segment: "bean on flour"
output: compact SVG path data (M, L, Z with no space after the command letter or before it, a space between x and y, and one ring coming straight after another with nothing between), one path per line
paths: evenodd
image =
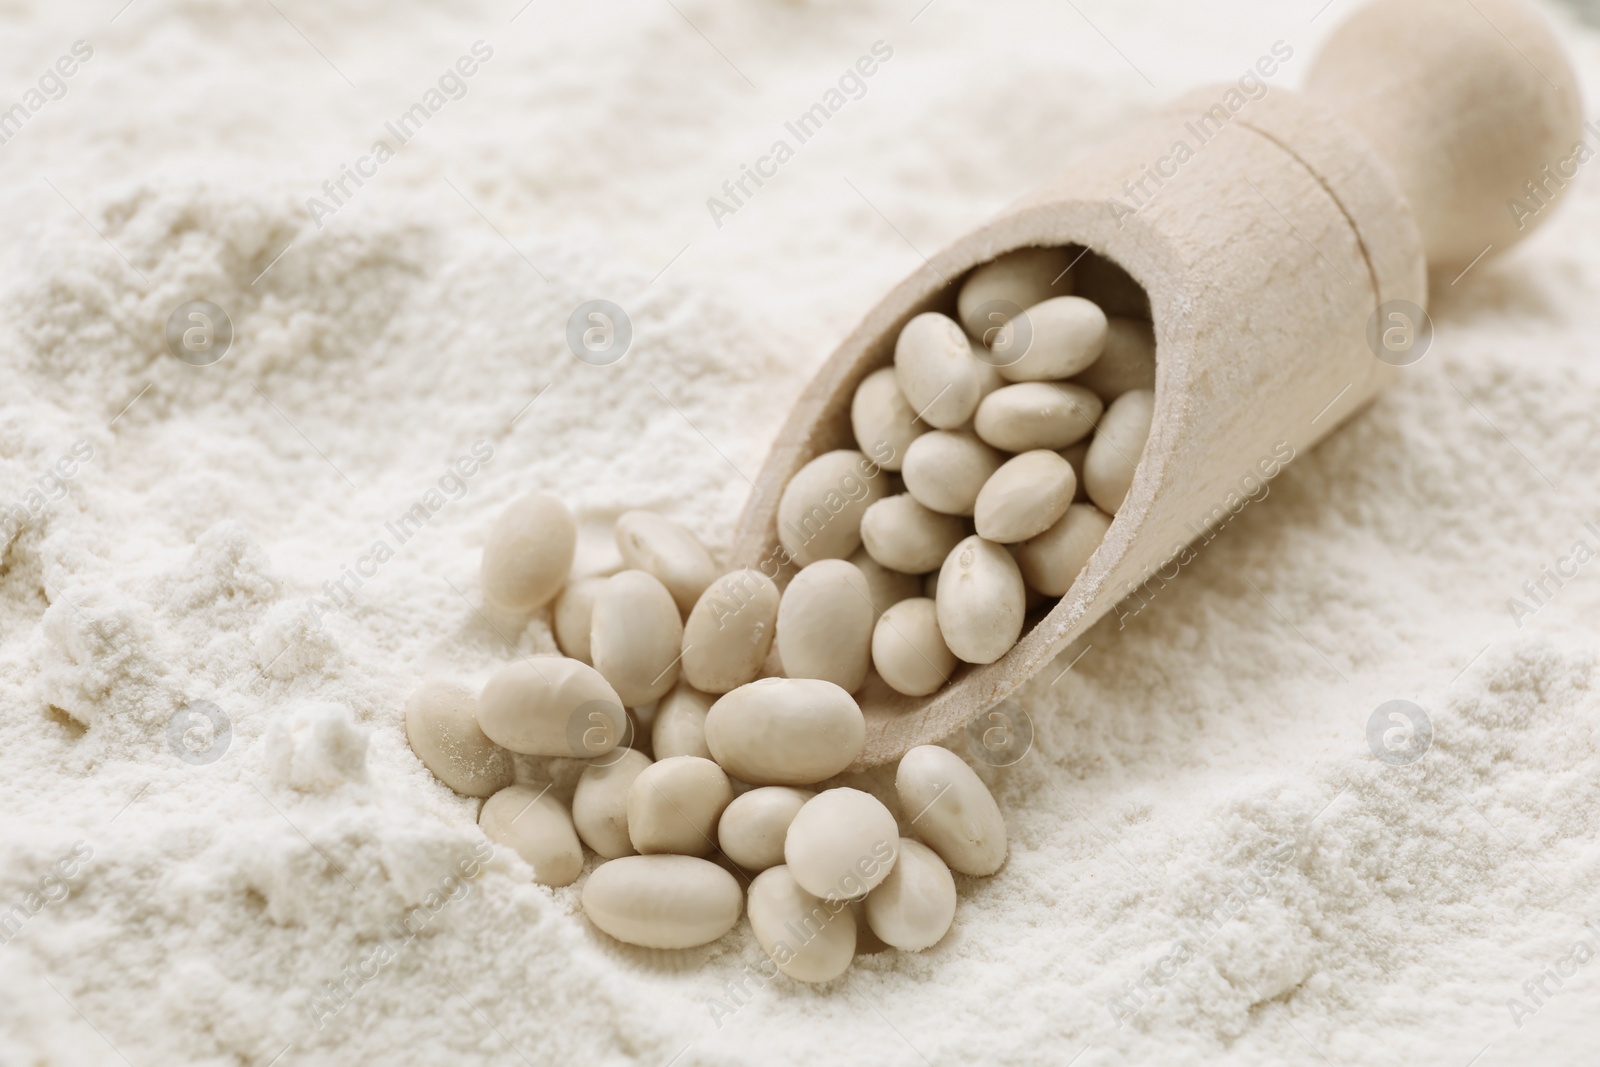
M483 554L483 599L524 617L545 608L560 655L524 657L497 669L476 693L454 683L426 681L406 704L406 736L424 765L454 791L483 800L478 822L489 840L509 846L542 885L565 886L581 877L586 848L598 858L581 890L581 908L598 931L644 949L686 948L717 940L747 911L753 936L785 976L813 984L838 978L855 958L858 920L889 948L921 952L945 938L959 910L954 875L991 876L1007 858L1006 822L988 789L965 760L939 745L914 747L899 760L891 803L833 779L854 765L866 742L867 720L853 693L881 686L912 699L934 696L967 664L995 663L1020 640L1027 613L1067 594L1103 540L1130 489L1154 414L1154 337L1148 323L1125 316L1144 305L1124 293L1113 314L1073 291L1070 249L1024 248L973 270L958 293L952 315L931 309L907 320L888 364L858 382L849 413L854 447L820 453L797 470L778 502L778 536L793 572L724 570L694 532L663 514L624 511L614 526L623 570L572 577L577 525L562 502L536 492L515 500L490 529ZM556 790L559 763L583 760L570 794Z

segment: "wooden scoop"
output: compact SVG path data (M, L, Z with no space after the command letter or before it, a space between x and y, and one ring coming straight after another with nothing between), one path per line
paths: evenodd
M734 566L755 566L779 558L776 510L785 485L804 464L824 451L855 447L848 414L856 386L869 372L891 364L900 328L918 312L953 312L960 281L972 268L1020 246L1071 246L1121 267L1148 295L1158 357L1154 422L1130 492L1101 545L1068 593L1028 626L1013 650L989 666L963 666L929 698L904 698L874 678L859 695L869 728L857 769L893 761L916 745L938 741L1004 699L1145 582L1175 573L1175 558L1265 478L1333 430L1426 349L1427 267L1459 269L1483 254L1502 251L1550 213L1547 206L1519 218L1508 199L1534 206L1524 182L1540 183L1572 151L1582 129L1576 78L1549 28L1513 0L1381 0L1354 15L1330 40L1309 76L1309 96L1274 87L1225 85L1190 93L944 249L888 293L844 340L800 397L770 452L735 534Z

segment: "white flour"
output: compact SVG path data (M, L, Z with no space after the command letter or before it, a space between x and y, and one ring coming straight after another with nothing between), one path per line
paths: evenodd
M542 619L520 634L476 608L482 533L504 502L537 486L571 502L602 560L610 519L629 506L667 511L721 548L789 400L857 314L930 252L1168 94L1235 74L1278 37L1296 47L1282 84L1296 83L1347 0L1307 25L1318 4L1178 4L1051 6L788 3L480 4L403 16L389 4L138 2L118 15L114 4L8 5L0 100L18 99L79 39L95 54L0 151L8 233L0 295L0 507L22 506L19 534L0 528L0 1064L639 1063L1034 1063L1444 1064L1590 1063L1599 1040L1600 944L1600 568L1586 567L1534 605L1525 591L1600 522L1593 444L1600 190L1585 176L1557 222L1513 256L1437 282L1435 351L1367 412L1293 466L1125 627L1102 623L1071 673L1023 691L1038 737L1022 763L983 771L1008 817L1013 852L996 878L963 881L956 929L933 951L865 955L830 989L763 979L747 927L708 949L657 955L609 942L576 913L577 887L547 891L503 854L477 879L475 806L438 785L405 746L400 703L424 676L479 681L521 646L554 649ZM718 229L705 204L881 40L894 57ZM305 204L481 40L493 58L318 229ZM237 339L215 366L190 367L168 355L162 332L174 307L198 298L227 310ZM624 306L635 336L621 363L588 367L566 350L567 314L593 297ZM1396 697L1427 708L1435 741L1421 763L1391 768L1367 750L1368 715ZM167 730L182 706L202 741L209 707L228 738L212 763L179 760ZM1600 70L1600 37L1572 22L1565 35L1592 89ZM429 519L402 539L393 525L422 500ZM491 456L470 478L447 476L475 447ZM520 766L571 790L571 767Z

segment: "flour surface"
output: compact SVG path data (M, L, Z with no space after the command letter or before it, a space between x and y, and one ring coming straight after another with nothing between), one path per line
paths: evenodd
M17 518L0 535L0 1064L1033 1064L1585 1064L1600 1041L1600 561L1556 585L1545 573L1600 543L1594 407L1600 388L1600 184L1583 172L1557 220L1508 257L1435 282L1435 349L1370 408L1295 463L1139 611L1106 621L1020 696L1037 731L1030 754L1010 768L977 767L1007 815L1011 858L994 879L961 879L956 928L929 952L864 954L843 980L821 990L761 979L747 926L707 949L658 954L620 947L581 918L577 886L549 891L503 851L466 883L456 873L482 855L473 803L440 786L406 747L401 704L425 677L479 683L516 651L555 651L545 618L523 626L483 608L476 571L485 530L508 500L536 488L564 497L582 521L581 567L605 566L611 520L632 506L662 510L721 550L788 403L860 313L928 254L1180 90L1233 79L1280 39L1294 48L1272 90L1300 83L1318 41L1352 4L1180 3L777 2L472 2L404 10L383 2L6 3L0 109L25 96L81 40L93 53L0 149L0 506ZM568 315L593 298L625 308L634 339L619 363L588 366L567 349ZM1397 698L1427 709L1434 742L1420 763L1386 766L1366 742L1372 710ZM235 341L212 366L179 363L164 338L173 309L198 299L227 311ZM786 127L882 49L892 53L804 143ZM1593 102L1600 87L1600 32L1552 6ZM382 163L360 162L419 101L430 117ZM525 759L518 773L570 797L574 768ZM771 179L726 193L782 139L794 149ZM849 782L888 798L889 775ZM183 732L208 755L178 757Z

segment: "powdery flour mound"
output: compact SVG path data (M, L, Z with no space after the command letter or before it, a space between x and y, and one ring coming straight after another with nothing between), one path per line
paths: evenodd
M961 879L956 928L931 951L867 953L828 988L765 980L747 925L706 949L656 954L612 943L581 918L577 886L550 891L476 832L475 806L436 783L405 745L401 702L424 677L479 683L516 651L555 651L544 617L524 626L482 607L476 569L485 529L508 500L536 487L566 498L583 523L580 567L606 564L610 521L630 506L670 513L720 551L789 400L856 315L929 252L1168 94L1237 73L1278 37L1293 42L1297 80L1329 21L1236 0L1204 14L1163 2L1139 18L1099 4L1083 10L1159 86L1153 91L1072 8L917 5L475 5L398 20L387 5L137 5L117 17L86 6L18 8L6 83L23 86L81 37L96 55L0 154L0 191L12 209L0 302L0 547L0 1064L630 1063L1579 1064L1592 1061L1600 980L1600 563L1557 585L1545 574L1600 544L1593 419L1600 193L1585 173L1556 223L1509 258L1436 283L1434 351L1370 409L1293 465L1165 584L1105 622L1019 695L1037 732L1029 755L1008 769L976 765L1006 814L1012 853L994 879ZM320 228L305 202L479 39L494 49L469 89ZM704 203L878 40L894 50L867 90L719 228ZM625 306L635 329L628 356L608 368L578 363L564 341L571 309L598 296ZM177 362L163 336L172 309L197 298L227 309L236 341L214 366ZM1368 749L1368 717L1392 698L1426 708L1433 744L1419 763L1389 767ZM519 758L518 775L571 797L573 764ZM1590 84L1600 68L1596 34L1568 21L1566 35ZM887 799L889 773L849 781Z

